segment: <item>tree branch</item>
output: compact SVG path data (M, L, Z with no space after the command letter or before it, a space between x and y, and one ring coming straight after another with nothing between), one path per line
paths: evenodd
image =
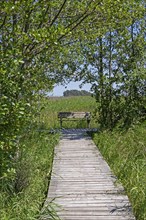
M77 24L74 25L76 26L74 26L70 29L64 34L58 38L58 42L59 41L67 35L68 35L68 33L72 31L78 27L90 14L86 14Z
M26 22L25 20L24 28L24 32L27 33L29 29L29 20L30 16L33 11L33 9L31 9L31 10L27 12L26 10L26 14L28 15Z
M63 35L58 38L58 42L59 41L64 37L70 32L77 28L85 19L93 13L96 8L97 5L100 5L100 1L92 10L91 12L88 12L88 7L87 9L82 15L73 22L66 27L66 29L67 29L73 25L74 24L76 24L70 29L68 30L70 31L68 31ZM88 5L89 8L89 5L94 1L91 0ZM74 23L78 22L77 24Z
M38 24L38 28L41 28L42 25L45 17L47 15L49 8L49 4L43 16L43 18L39 25Z
M1 25L0 26L0 30L5 24L7 15L5 15L4 19Z
M64 7L67 1L68 0L64 0L64 1L58 12L53 19L50 25L50 28L52 26L57 19Z

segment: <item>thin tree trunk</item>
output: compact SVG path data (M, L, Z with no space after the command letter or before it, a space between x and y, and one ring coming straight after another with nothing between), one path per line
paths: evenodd
M104 121L106 116L105 116L104 101L104 92L103 77L103 40L100 36L99 41L99 86L100 94L99 98L100 96L101 108L101 123L104 124Z
M109 106L109 114L108 112L109 118L109 123L111 129L113 125L112 116L112 110L110 106L112 99L112 83L111 79L112 71L112 36L111 31L110 29L109 38L109 95L108 93L109 97L109 101L108 106L109 104L108 108Z

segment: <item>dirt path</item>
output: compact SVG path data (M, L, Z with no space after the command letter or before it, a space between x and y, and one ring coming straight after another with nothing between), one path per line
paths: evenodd
M78 130L70 131L63 132L62 137L58 146L56 146L51 180L48 194L48 198L46 204L52 200L52 205L51 205L61 220L133 220L135 219L132 213L131 207L128 198L125 194L122 186L117 184L116 178L112 173L107 163L103 159L99 151L95 145L90 138L86 134L85 130ZM48 216L44 219L53 219Z

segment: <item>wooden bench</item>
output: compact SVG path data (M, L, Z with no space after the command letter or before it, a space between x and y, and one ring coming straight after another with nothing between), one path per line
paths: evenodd
M77 121L86 120L87 122L87 127L90 128L91 114L90 112L59 112L58 115L59 121L60 119L60 125L62 129L62 125L63 121Z

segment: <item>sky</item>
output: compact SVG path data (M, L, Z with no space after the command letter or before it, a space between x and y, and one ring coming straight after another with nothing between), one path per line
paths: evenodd
M67 90L74 90L72 89L79 90L83 90L90 91L91 85L92 84L87 83L81 88L78 86L82 83L80 82L71 82L65 86L59 85L61 86L56 86L53 91L54 92L49 93L49 96L63 96L63 92Z

